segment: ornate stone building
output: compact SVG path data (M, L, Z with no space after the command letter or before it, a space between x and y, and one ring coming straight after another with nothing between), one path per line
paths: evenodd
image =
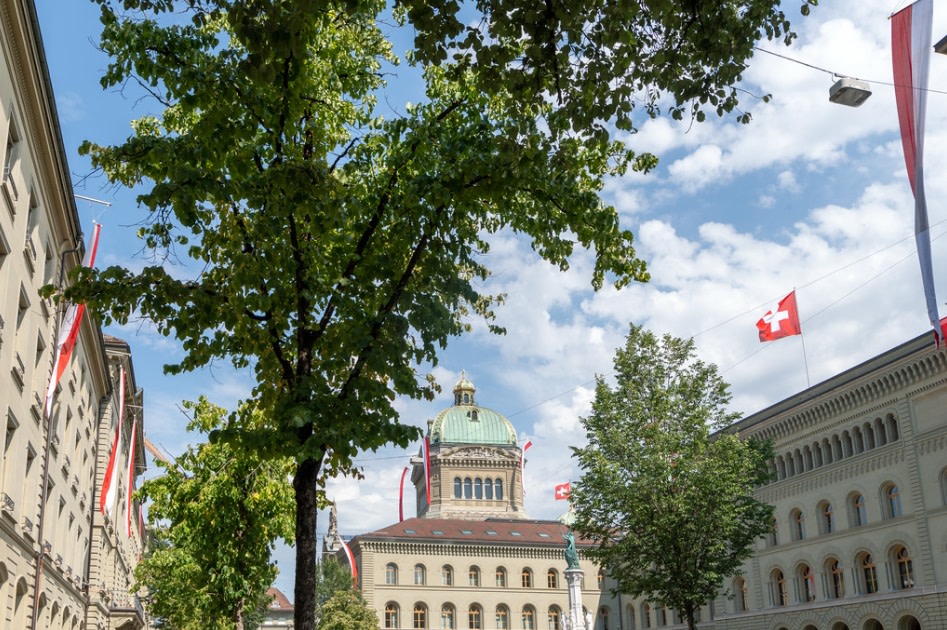
M88 313L82 321L72 356L61 379L49 419L44 408L63 310L39 293L40 286L59 283L83 257L84 246L33 0L0 0L0 149L3 153L3 172L0 181L0 413L6 426L0 465L0 628L141 628L145 622L143 609L128 593L129 577L142 545L134 506L134 527L126 527L125 488L146 466L141 445L141 395L135 381L127 343L103 336L95 319ZM116 505L108 518L98 512L98 494L114 433L120 365L126 369L127 418L121 424ZM137 426L137 449L129 455L132 425Z

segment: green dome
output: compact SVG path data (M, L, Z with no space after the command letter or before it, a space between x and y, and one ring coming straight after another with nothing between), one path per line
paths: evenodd
M515 429L507 418L493 410L477 405L475 401L475 388L462 372L462 377L455 386L453 392L455 396L454 405L440 412L431 423L430 436L432 444L482 444L504 446L515 446L517 442Z

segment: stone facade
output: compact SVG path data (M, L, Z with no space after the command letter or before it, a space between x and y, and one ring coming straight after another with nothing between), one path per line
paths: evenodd
M124 364L127 374L128 420L122 424L123 450L119 458L119 498L128 483L129 439L134 416L141 417L141 395L135 384L129 349L123 341L104 337L92 315L83 319L74 351L61 380L48 421L44 407L63 311L54 301L40 296L41 286L60 283L83 256L83 239L32 0L0 0L0 148L3 152L3 172L0 181L0 411L6 427L0 466L0 628L138 628L144 624L144 611L128 593L129 576L142 546L136 515L130 535L124 521L125 502L119 499L109 525L98 511L97 493L109 454L117 406L118 367ZM138 421L138 448L134 454L133 478L145 468Z

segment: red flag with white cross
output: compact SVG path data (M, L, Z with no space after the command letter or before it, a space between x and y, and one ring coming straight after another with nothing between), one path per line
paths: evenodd
M795 291L792 291L771 308L755 323L759 331L759 338L761 342L767 342L789 336L798 335L802 332L797 309Z

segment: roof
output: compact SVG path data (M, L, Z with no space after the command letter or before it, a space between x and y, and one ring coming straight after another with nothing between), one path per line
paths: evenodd
M266 590L266 596L273 599L272 600L269 605L269 609L274 610L286 610L293 611L293 606L285 595L278 589L273 587Z
M433 542L441 542L450 544L465 543L500 545L564 547L564 536L569 529L559 521L543 520L492 519L480 521L453 519L411 518L375 531L359 535L352 540L356 543L364 541ZM577 547L591 547L594 543L577 538L576 543Z

